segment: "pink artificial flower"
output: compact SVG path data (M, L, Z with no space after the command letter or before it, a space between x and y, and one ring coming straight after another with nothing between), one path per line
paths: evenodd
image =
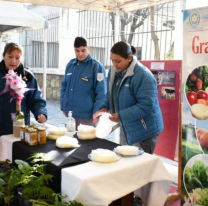
M11 95L10 103L15 97L16 101L16 104L19 105L20 105L23 98L24 98L24 94L25 92L30 90L34 90L35 89L26 88L27 85L26 85L25 81L23 81L22 77L17 75L17 73L12 70L10 70L9 69L8 74L6 74L4 78L6 79L6 85L4 89L0 94L0 95L7 92L10 92L10 97Z

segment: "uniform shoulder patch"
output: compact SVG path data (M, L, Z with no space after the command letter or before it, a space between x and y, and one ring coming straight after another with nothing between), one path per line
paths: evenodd
M104 74L102 73L97 73L97 81L101 82L104 78Z

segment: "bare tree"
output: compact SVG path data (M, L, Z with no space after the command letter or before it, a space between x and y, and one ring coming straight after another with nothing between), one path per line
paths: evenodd
M148 17L149 13L149 8L145 8L147 9L138 10L134 12L132 12L133 18L130 30L130 33L128 38L128 42L131 46L133 38L135 30L144 24L145 19ZM138 23L138 21L140 18L141 20Z
M142 9L129 13L121 13L120 16L120 30L121 40L130 44L132 44L132 42L135 30L144 24L144 22L150 14L150 8L144 8L146 9ZM114 28L115 30L114 24L115 20L114 17L114 13L110 13L110 19L112 26L113 34L114 36ZM126 26L130 23L131 23L130 32L126 32L125 30ZM157 12L164 6L162 5L156 7L156 11L154 12ZM127 38L127 34L125 33L129 33L128 36L128 41Z
M127 42L130 44L132 43L133 38L135 30L139 27L144 24L144 20L148 17L149 13L149 8L144 9L138 10L137 11L130 13L121 13L120 18L121 27L120 30L121 41ZM114 36L114 28L115 30L114 24L115 20L114 19L114 13L110 13L110 19L112 26L113 34ZM130 33L127 41L127 35L125 35L126 31L125 32L125 28L129 23L133 23L131 25ZM138 22L139 19L141 19L142 20Z
M160 52L158 40L159 42L159 40L155 32L155 25L154 16L155 12L154 11L154 7L150 7L150 11L151 27L151 36L154 43L155 53L155 60L160 60Z

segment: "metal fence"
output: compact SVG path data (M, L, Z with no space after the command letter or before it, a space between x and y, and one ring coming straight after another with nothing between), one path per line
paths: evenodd
M121 14L121 19L119 27L120 32L118 37L119 41L124 40L134 46L136 49L136 55L139 60L155 60L155 47L154 43L152 39L152 33L154 33L157 37L160 54L160 60L173 59L174 38L175 22L175 3L171 2L163 5L156 6L154 9L154 23L150 19L150 8L145 9L146 15L147 13L145 20L143 15L140 14L145 11L135 12L126 14ZM83 35L87 37L92 48L96 45L96 50L92 49L91 54L93 57L97 57L99 61L101 61L107 69L111 63L110 60L110 50L114 43L114 28L113 26L114 14L105 13L92 11L79 11L79 35ZM133 17L137 25L141 24L134 32L130 31L133 23ZM126 21L131 20L126 26L122 25L124 20ZM130 35L134 36L133 37L131 42L128 41ZM102 52L102 56L98 57L96 56ZM150 28L152 24L154 29ZM126 18L125 20L124 15Z
M20 34L20 43L22 46L24 50L24 64L26 67L41 68L43 67L43 57L44 31L42 28L41 30L25 31L21 33ZM58 68L59 60L59 13L55 13L57 14L52 14L45 17L49 22L50 26L48 29L47 34L47 68Z
M139 60L155 60L155 45L152 38L152 33L156 36L160 54L160 60L170 59L173 58L174 41L175 11L175 3L171 2L163 5L156 6L154 12L154 21L153 23L150 17L150 8L145 9L135 12L125 14L121 13L120 31L118 39L128 41L129 36L132 36L131 44L137 49L136 55ZM114 14L92 11L77 11L78 24L77 26L78 34L87 37L91 48L90 52L92 56L103 64L107 68L111 67L110 54L110 50L114 43ZM26 31L21 33L20 38L20 43L23 47L25 52L24 59L24 65L31 67L43 67L43 30L36 31ZM60 13L52 14L45 17L49 21L50 25L48 30L47 53L47 68L58 68L59 62L59 54L60 46L59 44L60 38L59 34L61 25L59 21L61 12ZM133 20L135 25L139 25L132 33ZM124 26L124 20L129 20L129 23Z

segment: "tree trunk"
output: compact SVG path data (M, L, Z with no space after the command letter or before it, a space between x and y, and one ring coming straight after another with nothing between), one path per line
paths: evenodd
M112 12L108 15L110 15L110 20L112 27L112 34L114 44L115 42L115 35L114 37L115 31L114 33L115 28L114 24L115 20L114 13Z
M126 26L124 22L124 21L121 20L121 32L120 33L121 41L126 42L125 33L125 26Z
M158 39L157 35L155 33L155 28L154 13L154 7L150 7L150 11L151 27L151 36L154 43L155 53L155 60L160 60L160 53Z

